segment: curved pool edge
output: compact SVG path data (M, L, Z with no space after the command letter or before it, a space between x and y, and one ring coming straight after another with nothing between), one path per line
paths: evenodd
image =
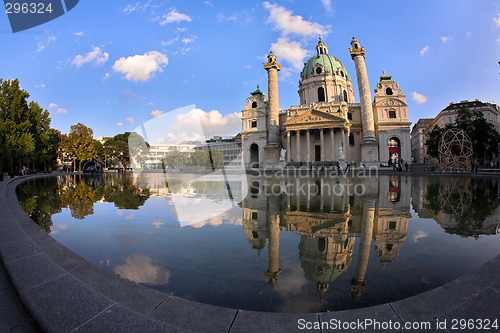
M38 227L21 208L15 193L16 186L26 180L61 175L56 173L15 178L0 183L0 254L10 277L21 299L36 321L46 331L151 331L174 332L190 331L225 332L241 332L268 331L279 332L302 331L306 328L320 326L333 329L340 322L359 322L366 324L365 320L381 325L429 322L435 330L436 321L447 321L447 328L451 329L451 319L500 319L500 254L469 274L430 291L402 300L381 305L346 311L300 314L290 313L268 313L217 307L180 298L133 283L90 263L63 246ZM364 331L370 331L376 327L363 325Z

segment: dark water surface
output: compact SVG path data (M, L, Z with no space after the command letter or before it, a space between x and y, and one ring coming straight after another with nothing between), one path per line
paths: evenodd
M434 288L470 272L500 253L500 238L497 234L500 226L500 196L498 179L430 177L384 176L361 179L344 178L268 179L233 175L219 176L180 175L168 176L161 174L123 175L108 174L94 177L76 176L51 177L25 182L16 188L21 205L37 224L55 239L90 262L130 280L181 297L216 305L241 309L277 312L311 312L365 307L405 298Z

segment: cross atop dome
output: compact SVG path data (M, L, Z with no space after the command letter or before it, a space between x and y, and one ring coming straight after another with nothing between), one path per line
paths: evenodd
M319 35L319 39L318 43L316 47L317 53L318 55L323 54L328 54L328 49L325 43L322 41L321 36L322 35Z

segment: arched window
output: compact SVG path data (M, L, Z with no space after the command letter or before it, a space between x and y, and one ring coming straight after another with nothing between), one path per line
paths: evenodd
M316 70L316 74L321 74L322 72L322 68L321 67L317 67Z
M386 95L393 95L393 92L391 88L389 87L387 88L386 89Z
M344 73L341 69L340 73L342 77L344 77Z
M348 99L346 90L344 90L343 93L343 100L346 102L348 102Z
M326 245L325 238L322 237L318 239L318 248L319 252L321 252L325 251L326 247Z
M324 102L325 100L325 92L323 87L319 87L318 90L318 102Z
M253 108L257 108L257 102L255 101L253 101L251 107Z

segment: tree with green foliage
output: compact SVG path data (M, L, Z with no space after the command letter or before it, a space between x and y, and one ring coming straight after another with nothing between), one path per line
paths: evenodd
M128 143L130 160L134 165L135 168L142 168L144 164L148 158L150 145L146 142L144 138L135 132L131 132L128 138Z
M425 144L427 147L427 155L428 155L434 158L439 158L439 144L442 136L445 130L444 128L440 128L439 126L435 125L429 133L426 141Z
M107 161L110 165L126 167L130 161L129 146L129 140L130 132L124 132L126 133L116 135L111 139L107 140L104 144L104 152Z
M78 124L71 126L69 135L63 137L62 144L64 147L65 152L71 156L73 161L73 170L76 171L76 162L79 161L79 166L78 170L81 171L81 166L82 162L94 158L96 155L95 144L93 138L93 130L78 122Z
M176 169L176 168L188 166L190 162L189 157L189 153L185 152L180 152L177 148L173 148L168 152L163 160L164 166L170 169Z

